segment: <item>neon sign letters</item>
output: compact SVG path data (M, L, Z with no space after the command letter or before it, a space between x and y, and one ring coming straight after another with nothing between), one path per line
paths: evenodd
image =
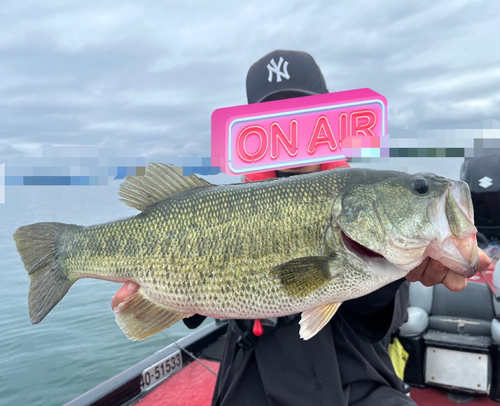
M216 110L212 116L212 165L221 167L223 171L229 174L241 174L311 164L360 156L379 157L384 155L384 145L388 145L386 132L387 124L387 103L384 97L368 88L348 91L226 108Z

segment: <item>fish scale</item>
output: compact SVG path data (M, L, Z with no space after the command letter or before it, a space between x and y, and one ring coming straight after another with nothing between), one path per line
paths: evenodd
M123 202L142 211L135 217L87 227L54 223L42 223L21 227L14 236L17 246L31 279L29 298L31 322L38 323L54 307L76 280L85 277L105 279L119 282L132 281L140 285L139 291L128 301L115 310L118 323L131 339L142 339L189 315L197 313L219 318L261 318L282 316L307 310L301 335L307 339L315 334L333 314L338 306L334 304L366 294L402 276L426 257L425 247L434 244L439 248L440 231L432 224L452 219L454 234L462 236L462 240L473 239L469 213L463 213L464 202L454 204L455 199L468 193L449 192L451 181L434 175L418 175L428 182L430 192L424 195L415 192L412 186L414 176L397 172L360 169L341 169L249 184L214 186L194 176L182 177L172 167L152 163L143 177L127 177L120 190ZM428 219L435 207L449 211L436 214L437 219ZM360 244L374 254L376 258L367 257L356 244ZM29 242L34 239L42 242L36 246ZM409 259L400 258L405 249ZM393 246L395 240L404 248Z
M265 295L261 299L267 312L276 312L281 303L276 301L279 293L279 281L267 277L269 269L285 261L293 251L301 256L317 255L320 247L322 230L328 216L328 200L315 211L309 202L314 188L321 195L317 183L311 183L308 190L300 184L293 188L278 187L263 199L261 190L238 193L238 187L228 186L217 190L199 193L200 204L194 205L188 197L183 197L177 201L164 201L137 217L113 223L67 230L63 235L60 251L73 254L60 262L70 279L81 277L82 271L86 270L86 277L102 277L119 281L132 280L145 287L145 293L152 299L177 310L194 310L201 307L204 312L214 312L220 302L234 302L237 294L246 304L255 304L246 309L235 309L247 318L261 310L259 301L254 301L254 293L245 289L235 290L226 287L232 283L235 287L244 275L248 275L250 284ZM207 294L203 284L199 280L211 280L215 288ZM275 213L269 210L271 203L279 207L291 207L285 212ZM154 243L153 247L164 247L163 251L158 250L149 256L145 251ZM213 279L212 268L222 268L226 270ZM75 250L73 244L83 241L85 249ZM169 237L162 233L159 224L161 218L161 227L171 231ZM197 224L202 221L211 227L201 227ZM322 221L312 221L314 213ZM115 243L110 247L105 243L110 239ZM310 224L317 224L316 229L311 229ZM220 214L223 209L228 211L224 216ZM227 317L236 316L233 310ZM191 277L202 273L202 278ZM273 223L279 223L281 227L275 227ZM153 238L146 239L148 232ZM224 240L232 241L229 246ZM267 233L266 239L260 237ZM270 288L266 284L275 284Z

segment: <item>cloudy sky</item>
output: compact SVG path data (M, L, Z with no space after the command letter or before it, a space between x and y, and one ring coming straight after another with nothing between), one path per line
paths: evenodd
M129 147L148 158L195 154L210 155L210 115L217 108L246 103L245 80L248 66L273 49L292 49L310 52L321 67L331 92L368 86L387 97L389 104L389 127L418 126L422 128L481 128L485 119L500 119L500 54L497 50L500 37L500 2L490 0L424 1L377 0L323 1L260 0L252 1L163 1L89 0L82 2L63 0L2 0L0 8L0 162L34 151L39 145Z

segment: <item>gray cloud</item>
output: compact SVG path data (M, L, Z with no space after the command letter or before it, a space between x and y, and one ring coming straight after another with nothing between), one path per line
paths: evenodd
M311 53L321 67L331 91L369 87L387 96L389 103L389 127L418 126L425 128L478 128L486 118L499 119L500 85L499 54L495 51L500 32L496 21L500 5L490 1L413 2L356 0L335 2L257 1L243 5L227 0L216 2L132 2L104 1L70 2L55 0L36 2L3 1L0 20L0 162L10 158L12 151L29 152L41 144L72 145L127 146L148 157L210 152L210 115L215 108L246 103L244 79L249 66L267 52L278 48L303 50Z

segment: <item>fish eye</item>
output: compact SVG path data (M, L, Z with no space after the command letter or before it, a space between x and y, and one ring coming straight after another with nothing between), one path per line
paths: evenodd
M412 181L411 185L414 190L419 194L424 195L429 191L429 185L426 179L422 177L415 177Z

